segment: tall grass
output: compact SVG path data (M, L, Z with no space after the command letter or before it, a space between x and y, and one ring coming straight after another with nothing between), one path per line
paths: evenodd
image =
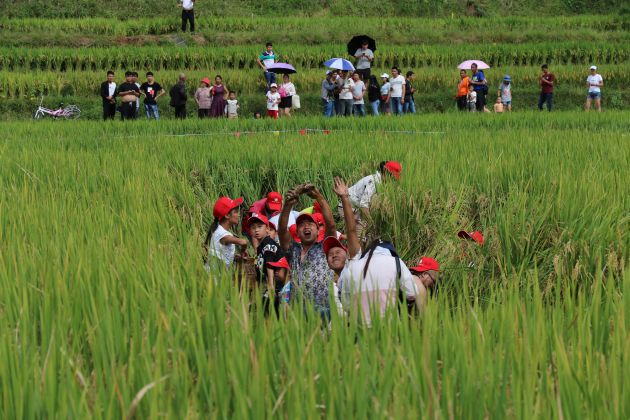
M0 147L0 341L0 414L2 418L78 418L323 417L574 418L578 417L625 418L630 415L625 379L630 376L628 325L630 317L630 279L626 267L630 255L627 120L625 113L601 115L566 114L558 115L524 115L493 119L445 116L361 121L296 119L274 125L269 121L222 121L226 135L203 134L213 128L208 122L113 124L79 122L56 124L5 123ZM293 310L286 320L264 319L260 309L227 278L210 279L202 268L200 246L213 200L220 194L243 195L249 203L272 187L284 191L297 182L314 181L334 203L330 179L338 174L351 181L373 171L378 160L399 159L404 167L402 182L384 186L371 226L373 234L392 237L407 262L414 263L420 255L436 255L444 267L443 283L420 320L399 322L394 314L368 331L334 316L330 330L322 329L316 318ZM461 228L483 230L489 241L483 249L471 247L464 261L455 234ZM267 133L233 136L235 130L293 129L319 125L334 130L329 134ZM414 134L385 132L402 126ZM478 263L476 269L462 269L471 258Z

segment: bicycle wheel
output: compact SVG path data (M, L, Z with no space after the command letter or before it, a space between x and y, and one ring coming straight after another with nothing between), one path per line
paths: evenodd
M36 110L33 116L33 118L37 120L42 119L43 115L44 114L39 111L41 110Z
M80 117L81 110L75 105L70 105L65 108L63 116L67 119L76 119Z

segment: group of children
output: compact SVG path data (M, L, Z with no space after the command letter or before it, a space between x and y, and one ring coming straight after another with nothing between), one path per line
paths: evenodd
M390 309L405 304L412 313L422 310L430 292L439 280L440 266L436 260L425 256L414 266L408 267L398 255L392 243L377 240L366 246L362 233L369 216L369 206L379 184L399 179L403 168L398 162L390 161L380 163L377 173L365 177L349 188L338 176L334 180L334 191L339 201L338 209L344 223L344 233L338 232L331 207L317 187L308 183L296 186L283 196L278 192L270 192L266 197L253 203L245 214L241 215L242 198L232 199L224 196L217 200L213 209L214 221L209 230L204 243L206 252L206 269L212 275L217 277L226 272L237 271L235 261L247 261L247 252L250 242L256 252L253 261L256 274L256 284L261 288L265 310L269 313L273 305L278 315L281 305L298 300L311 304L324 320L329 319L331 308L343 316L355 316L370 327L374 316L382 316ZM314 200L313 206L298 212L294 208L303 194ZM468 233L461 231L459 237L483 245L483 235L479 232ZM240 223L242 227L243 238L233 234Z

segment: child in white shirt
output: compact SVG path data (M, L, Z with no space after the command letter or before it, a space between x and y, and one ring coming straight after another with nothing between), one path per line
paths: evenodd
M474 89L474 85L470 84L469 86L469 90L467 96L467 110L470 112L476 112L477 93L476 93Z
M281 100L281 96L278 92L278 88L276 83L272 83L270 87L270 91L268 91L266 95L267 101L267 112L268 116L274 119L278 119L279 109L279 105Z
M238 118L238 110L241 108L236 97L236 93L233 91L231 91L228 100L226 101L225 112L225 116L230 119L234 119Z

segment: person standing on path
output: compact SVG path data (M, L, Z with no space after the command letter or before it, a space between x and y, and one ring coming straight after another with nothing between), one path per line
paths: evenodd
M140 90L141 85L138 81L138 73L134 71L133 73L132 71L132 81L138 88ZM140 104L140 100L139 96L136 100L135 107L135 117L137 120L139 113Z
M140 91L136 84L132 82L133 78L133 72L127 71L125 74L126 81L119 86L118 94L121 98L122 102L120 113L121 113L121 120L133 120L136 116L136 100L140 95Z
M289 74L283 74L283 82L279 88L279 92L281 96L281 101L278 108L282 109L282 115L287 117L291 116L290 112L292 108L292 104L293 96L297 94L295 86L290 80Z
M387 115L391 115L390 93L390 89L391 85L389 81L389 76L386 72L381 75L382 84L380 88L380 93L381 97L380 100L381 108L381 112Z
M365 116L366 114L364 96L366 91L366 87L365 83L361 79L359 73L353 73L353 79L354 85L352 89L353 101L353 114L356 116Z
M271 42L267 42L265 51L262 52L258 58L257 61L258 66L263 70L267 85L267 90L270 90L271 84L276 82L276 74L272 72L267 71L267 68L272 66L278 61L276 55L273 50L273 45Z
M359 75L362 81L367 82L371 75L371 64L374 59L374 55L373 51L369 47L369 42L363 39L361 48L357 49L354 56L357 60L355 65L356 71Z
M147 81L140 86L140 91L145 97L144 102L144 106L147 119L152 119L159 120L159 114L157 102L157 99L165 94L163 89L160 84L154 81L154 76L152 72L147 72L146 75Z
M323 115L326 117L332 117L334 112L334 98L335 84L332 77L336 77L336 73L329 70L326 74L326 78L322 81L321 90L321 95L323 111Z
M479 112L489 112L486 107L486 95L488 91L487 81L484 74L482 70L479 70L477 64L473 63L471 66L472 75L471 80L468 82L473 85L476 96L476 110Z
M403 111L403 106L405 102L404 98L405 96L405 79L400 73L399 69L395 65L392 69L392 77L390 81L390 88L389 101L391 105L391 110L394 115L402 115Z
M415 114L416 110L414 98L414 94L416 90L413 86L413 83L415 79L415 75L414 72L410 70L406 74L404 103L403 108L403 113L408 113Z
M196 0L179 0L178 7L182 7L182 13L181 18L182 22L181 26L182 32L186 32L187 23L191 24L190 25L190 31L191 33L195 32L195 26L194 5Z
M352 91L355 84L348 71L342 71L342 80L340 84L341 87L339 91L339 99L340 105L338 115L341 116L351 116L352 114L354 100Z
M198 117L200 119L209 117L210 113L211 101L211 92L210 88L211 82L207 77L200 80L200 84L195 93L194 97L198 107Z
M210 116L214 118L220 118L225 116L225 109L227 96L229 95L229 91L226 86L222 82L222 75L216 75L214 84L211 90L212 102L210 108Z
M601 75L597 73L597 66L590 66L590 74L586 80L588 88L587 98L585 105L585 111L589 112L591 105L592 100L595 102L595 106L598 112L601 112L601 87L603 87L603 79Z
M549 112L552 110L553 102L553 93L555 85L556 79L555 75L550 72L547 64L544 64L541 66L542 74L539 78L539 83L541 87L541 91L538 104L538 109L542 110L545 103Z
M117 86L114 80L115 73L111 70L107 72L107 80L101 84L100 93L101 98L102 96L103 108L103 120L113 120L115 116L116 110L116 88Z
M367 88L368 99L371 105L372 115L377 116L379 115L380 95L380 87L375 75L371 75L369 79L369 84Z
M456 98L457 102L457 106L460 111L467 111L467 99L469 87L469 82L470 80L467 74L466 70L461 69L460 72L460 80L457 87L457 94Z
M171 88L170 93L170 104L175 110L175 117L179 119L186 119L186 109L187 95L185 81L186 81L186 77L182 72L179 76L178 82Z
M505 75L502 82L499 87L497 94L500 100L504 110L511 113L512 107L512 97L511 82L511 78L509 75Z

